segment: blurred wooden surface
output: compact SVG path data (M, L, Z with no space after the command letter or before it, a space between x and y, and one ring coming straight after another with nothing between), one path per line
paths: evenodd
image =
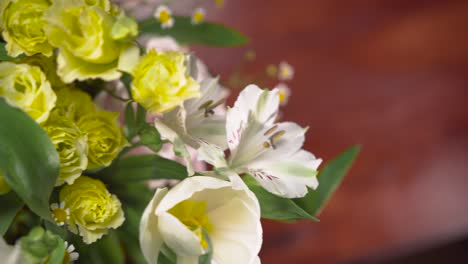
M208 9L209 20L221 21L250 36L252 41L247 47L228 49L196 48L197 52L215 72L225 76L232 72L248 48L256 49L257 59L245 71L253 74L262 73L266 65L286 60L296 67L296 77L291 83L292 97L285 111L286 119L310 126L306 148L327 161L351 144L360 143L363 147L362 154L339 190L321 216L321 223L300 222L293 225L264 221L264 244L261 256L263 263L329 263L346 262L366 255L395 254L468 234L468 1L376 0L339 1L333 0L227 0L223 10Z

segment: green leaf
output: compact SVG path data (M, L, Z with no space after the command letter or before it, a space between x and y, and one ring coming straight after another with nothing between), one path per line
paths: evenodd
M33 212L45 219L52 221L49 209L49 199L55 184L59 171L60 164L59 157L53 144L43 129L32 119L26 114L20 110L10 106L2 99L0 99L0 119L3 125L0 126L0 168L4 173L4 179Z
M64 241L59 241L59 242L56 248L52 251L50 255L49 260L47 263L52 264L62 264L64 260L66 250Z
M145 108L144 108L139 104L137 104L137 116L136 123L138 128L141 129L145 127L147 125L146 120L146 113L147 113Z
M199 257L199 264L211 264L212 260L213 252L213 246L210 237L208 233L204 228L203 230L203 234L208 244L208 248L206 249L207 253L204 254Z
M0 42L0 61L9 61L15 59L15 58L11 57L8 54L6 48L6 43ZM21 55L17 57L16 58L20 58L24 57L24 55Z
M174 161L155 155L130 155L117 160L110 166L98 172L98 174L105 182L117 184L124 184L131 182L155 179L177 179L181 180L187 177L186 167Z
M147 263L142 253L139 243L139 224L141 216L145 207L149 200L144 204L143 208L137 209L129 205L125 200L121 200L124 204L123 208L125 215L126 220L121 228L117 229L117 233L124 247L125 251L127 255L130 259L130 263L137 264L147 264ZM120 195L118 199L121 199ZM148 198L151 199L151 197Z
M18 212L23 206L24 204L20 198L12 191L7 194L3 195L0 195L0 236L3 236L6 232L10 226L15 217Z
M131 89L132 76L130 74L126 73L122 73L122 77L120 79L127 91L130 98L132 98Z
M332 195L338 187L347 172L351 167L360 150L360 145L355 145L345 151L325 166L320 172L318 176L319 186L316 190L309 190L308 194L305 197L294 200L298 205L310 214L316 216L320 213Z
M163 244L160 249L161 251L158 257L158 264L170 264L174 263L175 264L177 261L177 257L175 253L165 244Z
M244 181L249 188L256 196L259 201L261 210L261 217L269 219L283 221L292 221L300 219L308 219L312 221L320 221L313 216L309 214L296 204L290 199L280 197L273 194L267 191L250 175L243 176Z
M126 106L124 114L125 121L124 126L124 132L128 141L131 142L132 140L135 136L137 132L136 122L135 117L133 106L131 102L128 102Z
M209 22L204 22L198 25L192 25L191 21L191 17L176 16L174 26L168 29L163 29L160 24L156 19L152 18L149 19L140 23L139 27L141 33L149 33L164 36L170 36L176 39L179 43L188 44L201 44L211 46L227 47L232 46L238 46L246 44L248 42L248 38L236 31L221 24Z
M146 146L155 152L157 152L161 149L162 145L161 139L160 135L158 131L154 126L148 125L140 131L140 143Z
M105 264L111 263L114 264L125 264L125 257L118 237L115 231L111 231L106 235L93 244L89 247L87 252L85 252L85 256L86 262L80 262L82 263ZM81 254L80 257L81 260Z

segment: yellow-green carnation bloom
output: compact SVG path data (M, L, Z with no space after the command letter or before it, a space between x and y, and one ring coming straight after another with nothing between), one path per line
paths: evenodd
M9 55L15 57L23 53L30 55L40 53L46 56L51 56L53 52L53 48L49 43L43 28L46 22L43 19L44 12L50 5L49 0L1 0L5 1L1 6L2 10L0 10L1 13L0 26L3 30L3 37L7 43L6 48Z
M40 54L32 56L27 56L17 59L16 63L23 63L39 67L45 74L47 79L51 85L54 90L55 91L59 90L67 85L61 79L57 74L57 64L56 60L57 60L56 56L47 57Z
M63 183L71 184L78 178L87 167L88 163L87 155L88 151L87 140L86 134L82 133L74 122L69 119L64 118L59 115L54 114L54 110L51 116L44 127L47 133L54 145L59 155L60 161L60 171L57 179L56 186L62 185Z
M47 22L44 29L52 46L57 47L59 51L57 60L58 64L58 74L65 83L70 83L76 80L83 80L91 78L100 78L107 81L118 79L121 75L121 70L127 70L137 62L139 54L138 49L130 42L136 35L128 36L125 38L114 39L111 32L118 18L115 12L108 11L100 3L104 1L64 0L55 0L52 5L45 13L44 18Z
M81 131L87 134L88 144L88 169L92 169L110 165L113 160L127 143L122 129L118 123L118 119L119 113L103 111L98 111L100 112L91 113L79 118L78 125Z
M11 189L9 185L6 182L3 176L3 174L1 170L0 173L0 195L8 193Z
M40 124L46 121L51 111L54 107L56 102L56 95L46 77L39 67L27 65L28 64L16 64L9 62L0 62L0 97L4 97L7 102L11 105L20 108Z
M74 87L66 87L57 91L57 100L56 107L53 111L58 115L72 120L77 123L82 117L88 114L94 113L98 110L92 99L90 95L79 89Z
M71 185L65 185L60 191L59 197L60 202L64 202L66 208L70 210L70 216L67 223L70 231L81 236L86 244L90 244L101 238L110 228L115 229L122 225L125 219L121 204L118 198L109 192L101 181L85 176L81 176Z
M154 50L150 50L146 55L142 57L139 63L133 72L133 81L131 91L135 101L139 103L147 109L153 112L158 113L166 112L180 105L186 100L191 98L200 97L200 92L199 85L187 72L187 63L186 56L182 53L170 51L164 52L158 52Z

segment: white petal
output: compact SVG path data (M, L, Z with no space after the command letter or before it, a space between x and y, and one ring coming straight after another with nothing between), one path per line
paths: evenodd
M187 168L188 175L190 176L194 174L194 171L191 156L187 149L183 140L179 134L175 131L174 131L173 127L170 127L161 120L155 119L155 126L157 130L158 130L162 137L168 140L172 143L174 148L174 152L178 154L183 158Z
M208 216L214 228L210 234L214 249L214 258L216 262L225 264L250 263L257 257L262 243L262 230L260 222L260 217L257 212L252 211L247 202L239 197L232 199L223 205L209 212Z
M160 249L163 243L162 237L158 230L158 219L155 214L155 210L158 205L162 199L167 193L169 189L165 188L163 189L159 189L156 191L154 196L146 208L142 216L140 223L139 237L141 249L143 254L145 258L148 263L157 263L157 261Z
M284 122L274 125L278 127L274 131L283 131L286 133L278 139L273 141L274 149L271 147L251 162L254 163L265 161L270 162L276 160L280 161L292 155L302 148L305 138L304 134L307 130L292 122ZM271 132L270 136L274 134L276 132ZM262 135L266 132L261 131Z
M1 257L4 264L19 264L23 263L20 244L18 243L14 246L12 246L8 245L0 236L0 257Z
M260 258L258 256L253 260L252 264L261 264Z
M248 118L248 112L244 113L240 108L232 108L227 110L226 119L226 130L227 144L232 153L236 149L240 142L242 134L247 124Z
M199 159L208 163L212 165L217 168L221 168L227 166L225 158L224 151L220 148L218 146L203 142L200 142L200 147L198 150L198 157Z
M194 176L185 179L174 187L171 190L161 202L156 209L156 214L158 215L169 210L177 204L182 201L186 200L190 198L196 193L206 189L218 189L231 186L230 182L210 177L204 176Z
M257 163L253 166L249 167L249 171L262 186L263 187L270 192L279 196L287 198L296 198L305 196L308 191L307 186L314 189L318 188L317 169L321 162L321 159L317 159L314 155L304 150L300 150L288 158L280 161L276 161Z
M199 262L199 256L177 256L177 264L198 264Z
M191 127L189 123L188 128L189 133L193 137L221 147L223 149L227 149L226 130L226 121L224 116L213 115L203 119L196 125L198 126Z
M238 108L242 110L244 118L247 117L250 111L254 112L255 116L260 123L272 124L275 120L278 112L279 105L279 101L278 90L275 89L271 91L261 89L255 85L249 85L240 93L238 98L235 103L233 108Z
M165 212L158 215L158 224L159 230L166 244L169 248L173 250L176 255L191 256L198 256L203 254L204 250L200 243L200 238L198 237L173 215Z

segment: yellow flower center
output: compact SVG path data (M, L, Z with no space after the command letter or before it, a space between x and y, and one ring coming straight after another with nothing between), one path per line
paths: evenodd
M193 18L195 22L199 23L203 21L204 20L204 16L203 13L199 12L195 13Z
M203 248L208 248L208 243L204 234L203 229L208 233L212 232L213 227L206 213L206 202L197 202L189 200L186 200L179 203L169 210L168 212L174 216L193 232L200 238L200 243Z
M219 6L222 6L224 4L224 0L216 0L216 4Z
M286 97L286 93L283 91L279 91L279 99L280 103L283 103L285 101Z
M165 24L169 22L171 18L171 16L169 12L165 10L162 10L160 13L159 17L159 21L163 24Z
M287 67L283 67L282 69L281 67L280 74L282 78L290 78L291 76L291 72Z
M55 221L59 224L64 224L68 219L68 214L66 210L67 209L61 208L56 208L52 210L52 215Z

